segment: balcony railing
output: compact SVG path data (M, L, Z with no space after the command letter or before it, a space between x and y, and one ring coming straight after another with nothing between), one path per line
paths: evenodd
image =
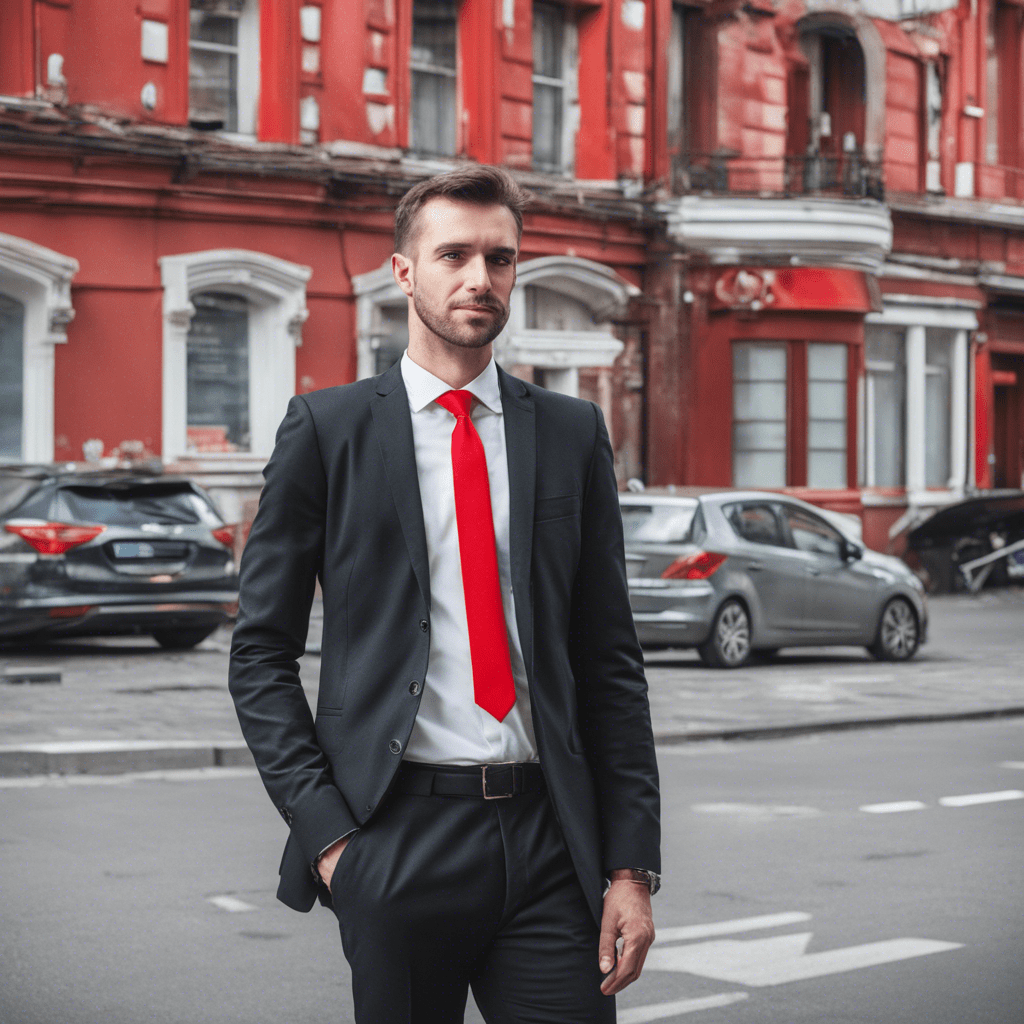
M866 161L860 153L848 153L837 156L812 156L754 157L717 153L708 155L685 154L674 159L672 167L672 187L676 194L700 192L743 195L798 196L839 196L851 198L885 199L881 164Z

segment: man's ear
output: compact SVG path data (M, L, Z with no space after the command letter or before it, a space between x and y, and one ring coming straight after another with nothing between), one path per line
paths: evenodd
M394 278L403 292L408 296L413 296L413 264L411 259L400 253L393 253L391 262Z

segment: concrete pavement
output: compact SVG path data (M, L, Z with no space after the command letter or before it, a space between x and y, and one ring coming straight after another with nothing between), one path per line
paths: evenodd
M662 743L768 736L909 722L1024 714L1024 590L1018 588L932 599L930 641L912 662L897 665L874 662L860 648L790 649L768 664L755 663L732 672L704 668L691 651L651 652L647 664L655 736ZM0 669L54 669L61 674L61 683L0 683L0 775L106 773L249 764L226 685L229 634L223 630L191 652L164 652L146 637L0 649ZM311 624L309 650L300 667L307 696L315 706L322 625L318 608Z

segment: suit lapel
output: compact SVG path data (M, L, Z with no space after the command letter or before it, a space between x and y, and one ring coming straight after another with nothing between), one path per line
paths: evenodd
M521 647L529 681L532 686L533 630L533 611L531 587L531 573L536 474L536 428L534 403L525 385L498 367L499 380L501 388L509 479L510 509L510 548L511 578Z
M377 392L371 400L371 410L392 496L398 515L414 572L428 609L430 605L429 567L422 507L408 399L398 362L381 376L377 386Z

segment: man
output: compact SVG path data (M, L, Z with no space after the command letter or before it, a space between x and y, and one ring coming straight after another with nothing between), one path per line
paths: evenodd
M318 897L338 915L359 1024L461 1022L469 985L487 1022L613 1023L614 994L637 978L654 934L649 903L660 872L659 791L646 685L628 601L620 519L609 439L598 407L508 377L492 360L492 344L507 320L527 197L505 171L476 165L427 180L410 190L397 209L393 273L409 301L409 347L399 364L378 377L292 399L281 427L242 564L240 611L232 646L230 685L243 731L268 791L291 830L282 861L279 899L306 912ZM317 576L325 601L322 663L316 717L311 714L297 675Z

